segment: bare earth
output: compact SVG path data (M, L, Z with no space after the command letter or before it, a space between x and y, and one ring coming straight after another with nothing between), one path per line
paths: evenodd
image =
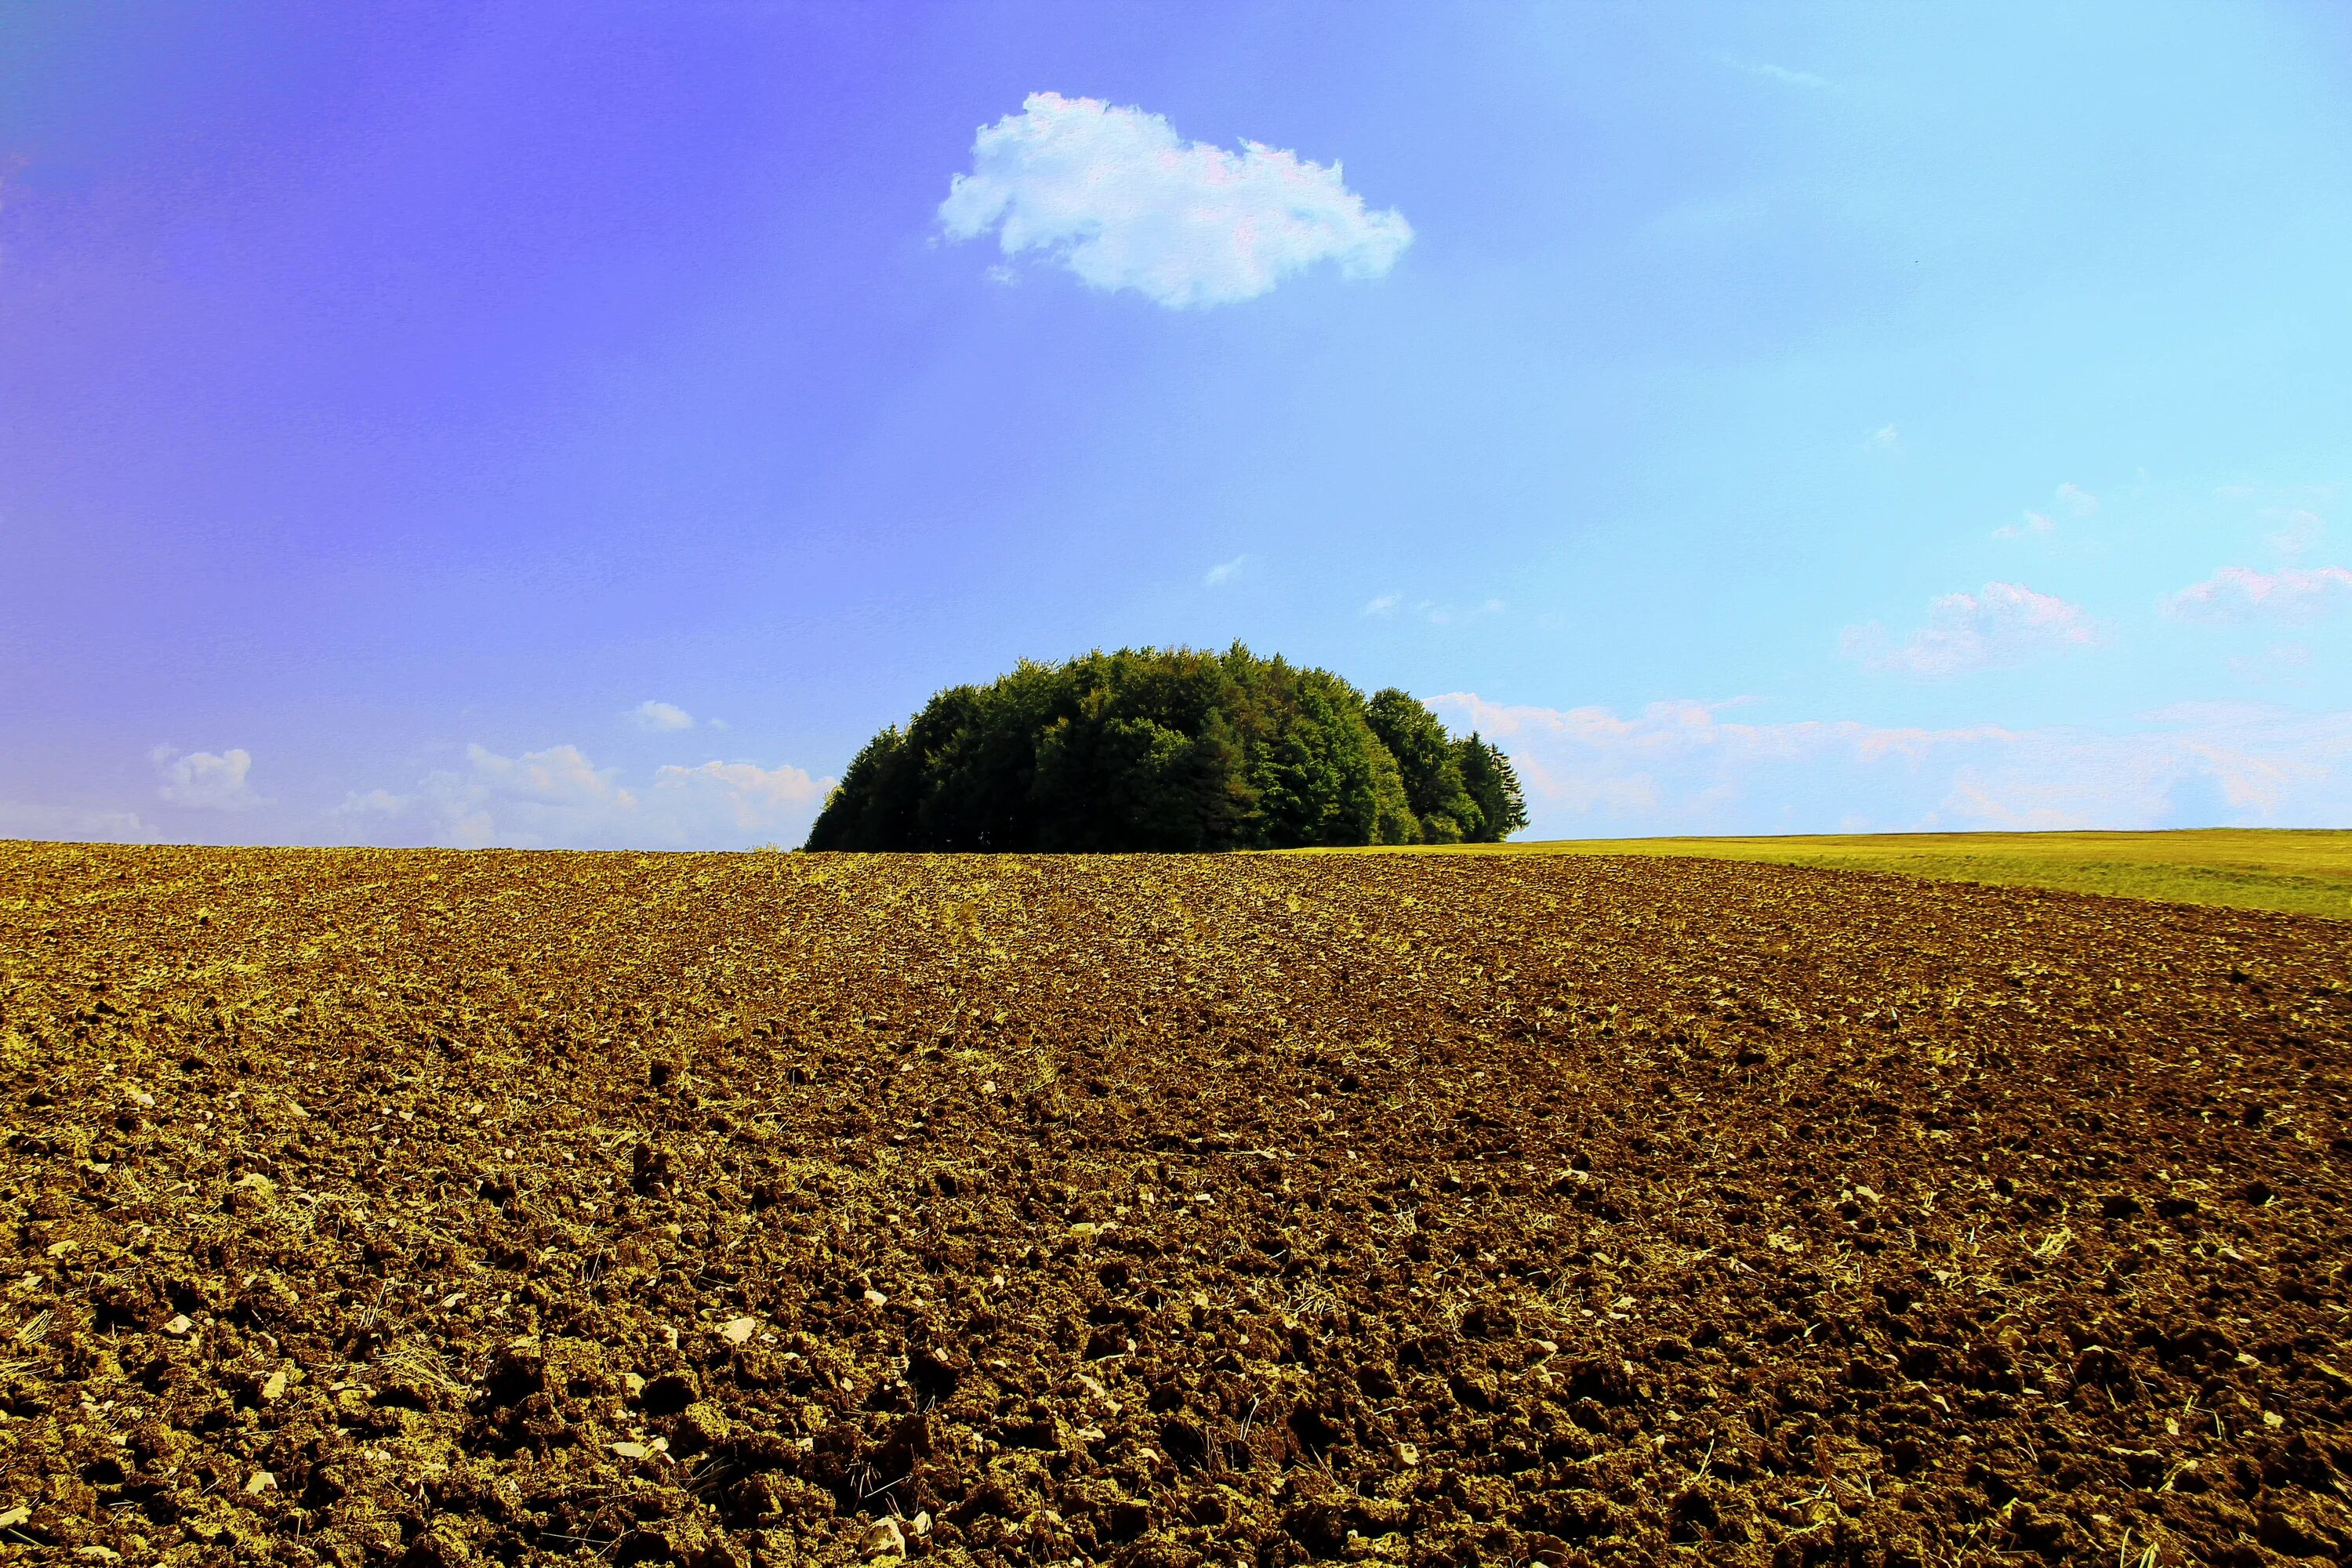
M174 850L0 845L0 1561L233 1563L2271 1563L2350 1556L2352 987L2344 925L2316 919L1736 863L1525 856L1039 859Z

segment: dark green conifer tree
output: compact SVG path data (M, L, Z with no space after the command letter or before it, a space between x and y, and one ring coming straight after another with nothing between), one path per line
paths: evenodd
M1367 720L1397 763L1409 805L1416 818L1421 842L1447 843L1478 840L1485 824L1482 813L1465 786L1454 743L1433 711L1400 689L1389 688L1375 694L1367 705Z
M1456 756L1465 789L1477 805L1483 822L1473 841L1499 842L1528 823L1522 791L1513 765L1500 749L1485 741L1475 731L1455 744Z

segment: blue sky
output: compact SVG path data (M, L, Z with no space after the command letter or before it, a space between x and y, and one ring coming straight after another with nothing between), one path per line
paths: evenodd
M796 840L856 746L942 686L1097 646L1234 640L1411 690L1503 741L1523 766L1538 834L2352 821L2352 20L2336 6L874 6L721 4L206 8L55 4L0 17L0 835L221 840L702 846Z

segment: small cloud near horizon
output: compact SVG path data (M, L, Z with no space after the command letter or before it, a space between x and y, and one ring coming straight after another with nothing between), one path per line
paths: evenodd
M1816 74L1789 68L1765 61L1748 61L1723 56L1723 63L1737 70L1784 85L1816 90L1825 89L1832 85L1828 79Z
M2036 656L2063 653L2096 645L2102 638L2098 626L2082 607L2016 584L1991 582L1977 593L1945 594L1931 602L1926 623L1899 643L1892 640L1880 622L1848 628L1841 639L1841 652L1872 668L1935 679L2020 664Z
M157 831L135 812L89 805L56 805L0 799L0 838L75 842L148 842L157 838Z
M648 700L631 710L631 718L637 727L644 731L658 732L682 731L693 728L696 722L691 715L673 704L657 700Z
M416 803L417 796L401 795L382 788L362 791L352 791L329 814L332 816L345 817L395 816L404 812Z
M714 760L692 766L665 765L656 771L650 786L635 790L623 784L617 769L598 765L576 745L562 744L509 757L478 743L467 745L461 764L431 771L406 793L379 788L350 794L333 815L346 822L369 824L372 836L457 847L708 847L802 834L835 781L785 763L770 768L748 762Z
M251 754L242 748L230 748L222 752L183 752L167 744L158 744L148 754L163 778L157 794L167 804L200 810L242 811L271 804L253 790L250 780Z
M1228 561L1213 566L1203 576L1202 584L1208 587L1218 587L1234 580L1255 563L1255 556L1247 552Z
M2059 511L2078 519L2091 516L2098 510L2100 503L2097 497L2072 482L2064 482L2058 486L2053 494L2052 511ZM2020 522L2003 526L1993 531L1993 538L2011 539L2044 535L2053 531L2057 524L2051 512L2029 510L2024 511Z
M2087 517L2096 512L2100 507L2099 498L2072 482L2064 482L2059 486L2054 493L2055 503L2062 509L2077 517Z
M2162 602L2165 614L2174 619L2226 623L2262 618L2298 621L2315 619L2352 602L2352 571L2337 565L2313 569L2287 568L2266 574L2245 566L2224 567L2209 579L2184 589Z
M2285 510L2283 529L2267 536L2273 550L2290 557L2300 556L2315 547L2324 537L2326 531L2324 521L2315 511L2300 508Z
M2232 825L2352 825L2352 711L2308 715L2244 705L2192 705L2141 717L2159 729L2104 733L2070 726L1887 726L1840 720L1738 721L1725 702L1664 700L1633 714L1596 706L1563 710L1495 702L1465 690L1426 699L1455 728L1476 730L1508 753L1527 792L1533 838L1629 834L1789 832L2053 828L2154 828Z
M2315 662L2313 649L2305 644L2278 642L2256 656L2231 656L2225 662L2233 674L2254 685L2300 685Z

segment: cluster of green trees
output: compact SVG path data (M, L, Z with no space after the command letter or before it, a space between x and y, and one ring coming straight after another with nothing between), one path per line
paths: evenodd
M1498 841L1527 823L1518 781L1507 757L1475 734L1454 740L1428 709L1400 689L1365 697L1334 673L1258 658L1238 644L1221 655L1191 649L1099 651L1056 666L1028 662L988 685L942 690L905 726L884 730L855 758L810 832L810 850L910 851L1163 851Z

